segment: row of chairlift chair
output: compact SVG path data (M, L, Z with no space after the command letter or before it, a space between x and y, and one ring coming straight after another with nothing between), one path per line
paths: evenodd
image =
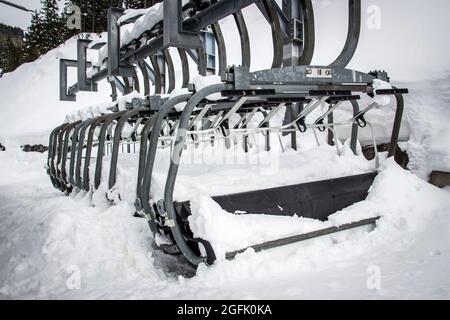
M375 89L375 80L389 81L387 73L379 71L365 73L345 68L356 49L359 36L361 3L357 0L349 0L349 33L344 50L334 64L327 66L310 66L314 44L314 21L311 1L288 1L285 5L300 9L297 17L288 16L293 12L271 0L251 1L223 1L164 1L164 9L171 7L179 10L181 27L176 32L184 34L183 28L206 20L209 28L213 28L219 52L221 82L198 89L186 81L186 66L183 64L183 84L190 91L168 98L160 94L148 94L151 87L149 78L144 76L146 99L133 99L124 110L119 110L116 104L108 113L85 120L64 123L53 130L49 138L48 173L54 187L68 194L74 191L97 191L102 183L106 183L109 191L104 195L110 200L117 181L117 170L120 150L124 145L129 148L131 142L139 149L138 177L136 183L136 215L146 219L154 236L166 239L157 246L167 254L182 255L195 267L201 263L212 264L216 259L215 251L207 239L196 238L190 228L188 218L191 214L189 201L174 202L174 189L184 148L187 144L210 143L222 139L230 143L229 137L238 134L242 137L244 148L248 148L248 136L264 135L266 152L271 149L271 133L293 136L293 142L308 130L328 131L329 141L340 152L336 128L340 126L352 126L350 148L357 154L358 129L372 125L366 119L366 114L379 106L375 101L361 109L359 101L362 96L392 95L396 101L396 113L388 156L394 155L399 135L404 104L403 97L408 89ZM305 217L324 221L333 213L364 199L377 174L376 170L365 174L240 193L214 196L214 200L226 211L291 216L295 214ZM251 72L248 59L249 41L244 18L240 10L254 2L271 25L274 48L273 68ZM136 58L134 71L152 69L144 65L146 57L138 53L157 51L146 46L159 46L158 39L172 38L164 33L167 25L164 20L145 33L139 41L118 50L118 59L114 56L114 44L108 42L108 60L126 61L132 49ZM226 67L226 55L219 19L232 14L240 31L243 56L242 66ZM375 223L380 218L376 217L338 226L258 244L251 247L257 251L263 250ZM170 147L171 156L162 200L151 198L152 182L156 156L160 149ZM354 114L344 121L334 121L333 112L350 102ZM204 74L202 48L188 49L185 43L178 47L180 55L196 52L200 73ZM303 55L291 58L291 65L281 54L286 48L288 39L292 48L302 49ZM75 64L83 67L79 81L91 81L91 89L97 76L86 78L85 74L88 63L84 60ZM101 181L105 157L110 152L108 181ZM124 77L128 92L136 88L137 76ZM301 35L289 33L281 25L298 27L299 22L303 25ZM271 120L286 109L284 124L273 126ZM118 9L110 9L109 21L117 27ZM257 125L248 125L257 113L264 119ZM328 110L313 121L306 121L318 110ZM248 248L226 253L226 259L231 259ZM117 79L110 75L108 79L112 84L114 96ZM161 91L161 79L152 83L157 90ZM177 111L175 107L181 103L186 104L182 111ZM134 129L124 135L124 129L128 124ZM231 124L230 119L239 115L240 121ZM219 100L208 99L215 94L222 96ZM112 38L111 33L114 26L109 26L109 42ZM70 92L63 80L64 93ZM79 48L86 48L86 44L80 41ZM86 54L82 53L78 58L85 59ZM173 85L168 85L168 91L173 90ZM295 41L300 36L304 42Z

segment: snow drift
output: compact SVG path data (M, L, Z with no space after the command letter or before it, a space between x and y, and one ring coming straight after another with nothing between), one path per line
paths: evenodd
M153 252L150 233L145 220L132 217L134 207L126 201L111 207L92 207L89 193L81 193L68 198L54 191L43 171L27 181L0 186L0 298L54 298L63 299L86 298L90 299L131 298L161 299L166 298L248 298L259 299L282 298L295 299L308 298L405 298L450 298L450 283L447 273L450 262L450 216L450 193L429 185L390 161L385 162L367 200L346 209L331 218L336 224L343 215L382 215L376 229L369 233L356 230L339 236L327 237L255 254L250 251L241 254L233 261L219 261L211 267L200 266L197 276L189 280L175 275L159 267L162 262ZM6 168L1 166L0 177L6 170L22 172L24 162L39 167L45 156L25 154L22 159ZM381 269L381 289L371 291L366 285L368 268L376 266ZM0 162L7 157L14 157L13 150L0 154ZM80 276L79 286L73 280Z
M77 103L59 101L59 59L76 59L76 45L77 37L73 37L57 48L52 50L33 62L24 64L11 73L4 74L0 81L0 136L12 137L25 136L26 143L47 143L47 137L36 137L36 133L44 132L46 136L51 129L64 121L65 115L72 111L95 104L111 100L108 84L104 81L99 84L99 92L89 93L84 92L77 94ZM69 75L69 84L75 83L76 79L75 70L72 70Z

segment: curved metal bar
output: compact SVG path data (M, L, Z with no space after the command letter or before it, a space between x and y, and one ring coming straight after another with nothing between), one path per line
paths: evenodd
M302 13L304 33L303 46L303 50L301 55L298 61L298 65L310 65L314 54L315 42L315 22L313 6L311 0L300 0L300 4L302 8Z
M206 76L207 72L207 63L206 52L204 46L204 42L205 41L201 40L202 44L203 45L196 50L197 54L197 64L199 75L204 76Z
M51 164L53 157L53 153L54 137L59 128L59 126L52 130L49 136L49 143L48 141L49 148L47 158L47 174L49 175L52 185L56 186L55 185L53 176L52 178L51 168Z
M166 62L167 67L168 79L168 87L166 91L168 94L172 92L175 88L175 73L173 61L171 57L170 53L168 49L163 49L163 56Z
M138 92L140 92L140 87L139 78L138 78L136 70L133 70L133 84L132 88Z
M64 139L63 153L61 169L61 179L64 184L64 189L65 192L69 192L72 190L69 186L70 183L67 179L67 170L66 172L67 157L69 150L69 141L74 138L75 129L81 122L82 121L77 121L73 123L72 123L70 127L66 131L66 135ZM72 133L72 135L69 134Z
M77 151L77 145L79 138L79 133L82 127L83 123L83 121L82 121L75 127L73 135L72 133L71 154L69 168L69 178L70 188L74 188L72 187L75 186L75 181L74 176Z
M358 155L357 149L358 135L359 126L358 126L357 122L353 122L352 127L350 145L350 147L354 155ZM349 102L351 102L353 110L353 116L355 116L359 113L360 109L359 104L356 100L352 100Z
M113 102L116 101L117 101L118 96L117 92L117 88L115 82L113 81L109 81L111 88L111 97Z
M184 94L173 98L164 103L157 114L150 134L150 138L148 150L146 154L145 166L143 176L141 194L141 199L137 198L137 202L140 202L144 211L150 218L148 221L151 230L154 235L157 231L155 224L155 218L153 210L150 204L150 192L151 182L159 137L163 124L165 118L168 114L177 104L185 102L191 98L192 94Z
M189 64L186 52L186 50L181 48L178 48L178 51L180 58L182 70L182 88L187 88L190 79L189 72Z
M100 187L102 171L103 164L104 150L106 139L107 131L112 122L120 117L129 110L125 110L119 112L108 115L102 125L99 134L98 141L99 141L97 153L95 173L94 176L94 190L96 190Z
M404 109L404 99L402 94L395 94L396 102L397 102L395 118L392 132L388 157L394 157L397 149L398 141L400 133L401 125ZM392 88L396 89L395 87Z
M57 185L57 189L61 190L62 192L63 188L63 185L60 179L60 171L59 166L61 162L63 146L63 142L65 131L70 124L71 123L67 123L61 128L56 137L57 137L56 146L56 162L54 174Z
M123 114L120 118L115 128L113 140L113 145L111 157L108 188L111 189L115 186L117 174L117 166L119 150L122 132L125 125L129 119L143 111L149 110L146 108L135 108L137 109L130 110Z
M153 67L153 68L155 75L155 80L154 84L155 88L155 94L161 94L162 92L162 77L161 72L158 61L156 55L152 55L151 57L150 55L150 61Z
M226 71L227 65L226 46L222 31L219 23L215 21L215 23L211 25L212 30L217 44L219 61L219 75Z
M361 22L361 0L349 0L349 21L347 37L344 47L341 53L336 60L329 65L331 67L340 67L345 68L349 63L354 55L358 45L360 36Z
M85 135L88 127L95 121L95 117L87 120L82 123L79 135L79 139L77 149L77 156L75 168L75 186L77 186L80 190L82 186L81 181L82 177L81 176L81 165L84 146ZM84 160L87 161L87 159Z
M105 121L109 115L105 115L98 117L94 120L89 129L85 157L84 167L83 169L82 188L85 192L90 190L90 186L89 181L90 180L89 175L90 163L93 145L93 141L95 130L97 129L98 125Z
M237 12L233 14L235 22L239 32L241 43L241 51L242 61L241 63L243 67L250 67L251 61L250 41L247 27L245 21L245 20L241 11L237 11Z
M55 142L57 134L64 124L55 128L51 133L49 139L49 149L47 161L47 168L48 166L47 172L50 177L52 183L56 188L54 173L53 175L54 165L54 156L56 152L56 144Z
M137 201L141 201L142 196L142 183L146 166L147 147L150 133L154 125L157 115L158 114L154 114L147 120L144 126L141 131L140 149L139 156L138 175L137 182L136 195L136 199L140 199ZM139 204L139 209L137 204L136 207L138 211L142 209L142 204Z
M124 94L128 94L132 92L132 88L128 77L122 77L124 82L125 87L124 90Z
M184 143L186 139L186 131L189 125L190 117L195 107L204 99L211 94L219 92L225 89L225 84L216 84L204 88L200 90L193 96L189 100L181 115L177 132L174 142L174 146L171 158L164 194L164 205L169 219L172 220L170 224L172 233L178 247L188 261L194 265L198 265L205 262L211 264L214 262L215 258L213 251L206 248L207 243L203 243L206 250L212 252L212 257L209 253L206 257L202 257L194 253L187 243L177 219L177 215L174 207L173 194L180 161L182 154Z
M57 150L57 137L60 131L63 127L67 125L66 123L63 124L55 128L51 133L49 139L49 150L48 154L47 163L48 168L47 173L49 174L52 184L55 188L58 188L59 184L56 178L56 171L55 167L54 160Z
M327 119L329 125L330 123L330 126L328 132L328 143L330 146L334 146L334 144L338 145L337 138L333 127L334 119L334 115L332 111L328 114ZM331 104L328 108L332 108ZM334 139L336 136L336 142ZM330 129L331 127L331 131Z
M138 66L141 72L143 77L144 91L144 95L146 96L150 95L150 82L147 67L146 69L145 63L144 61L140 61L139 63L138 61Z
M274 54L273 58L272 67L270 68L281 68L283 61L283 46L282 33L279 18L278 20L278 15L274 6L272 0L263 0L263 4L265 9L267 13L268 19L271 26L272 33L273 49Z

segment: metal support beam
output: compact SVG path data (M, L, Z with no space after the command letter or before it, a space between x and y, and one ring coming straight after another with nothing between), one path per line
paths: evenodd
M260 0L222 0L213 4L189 18L181 21L181 13L177 15L178 19L173 22L173 12L179 12L181 7L181 1L165 1L164 6L164 34L155 37L139 48L131 48L126 52L121 55L120 48L120 28L116 22L123 13L123 9L119 8L110 8L108 11L108 57L107 68L99 71L91 77L92 82L98 82L109 76L133 77L135 71L130 66L151 56L170 46L181 48L185 45L184 41L188 38L192 38L188 34L195 34L200 39L199 34L201 30L228 16L232 15L244 8L254 3L259 3ZM152 82L158 81L155 76L153 70L149 71L149 77ZM197 48L198 44L195 39L193 43L189 43L188 48ZM178 30L183 39L178 39L177 34ZM186 50L189 54L191 50ZM185 85L186 78L183 82Z
M286 67L296 66L300 64L310 64L312 57L312 52L311 47L313 48L314 44L311 45L310 41L314 41L314 30L309 29L311 16L313 20L312 5L311 0L302 0L298 1L286 0L282 0L282 10L289 22L288 34L289 40L284 42L283 51L283 66ZM286 123L290 123L302 111L303 105L298 103L296 103L287 105L287 110L284 121ZM296 131L291 134L291 147L295 150L297 150L297 142Z
M78 66L77 70L78 84L78 90L81 91L95 92L98 91L98 87L96 83L88 79L87 74L87 69L88 65L87 60L87 49L92 40L81 39L77 39L77 62Z
M108 76L114 76L133 77L133 70L129 64L125 64L121 61L120 56L121 38L120 31L120 27L117 23L120 16L123 15L123 9L119 8L109 8L108 11L108 52L108 59L107 63L108 69Z
M187 49L191 48L196 49L202 46L202 43L200 41L199 34L191 31L187 31L183 29L182 4L182 0L172 0L170 1L165 1L163 11L164 23L164 27L163 34L164 40L163 42L164 48L170 47L174 47Z
M203 29L224 18L235 13L240 10L260 0L221 0L191 17L183 21L182 26L182 30L188 32L199 32ZM141 60L161 50L165 47L163 36L158 36L143 46L135 50L133 49L129 50L121 60L131 63ZM166 2L170 4L170 1Z
M59 66L60 80L59 84L60 100L63 101L76 101L76 95L74 94L69 94L68 92L67 71L68 67L77 67L77 61L73 60L64 59L60 59L60 68Z

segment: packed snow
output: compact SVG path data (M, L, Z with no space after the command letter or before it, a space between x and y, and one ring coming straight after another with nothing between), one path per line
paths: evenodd
M0 141L7 151L0 151L0 299L111 299L115 298L178 299L347 299L450 299L450 189L439 190L426 182L432 170L450 171L450 134L447 123L450 119L450 68L441 39L416 35L433 33L425 26L415 23L414 12L424 10L421 1L411 0L407 11L400 17L391 15L404 9L404 4L382 4L384 23L380 31L363 28L360 45L350 67L362 71L385 67L390 72L393 86L410 88L410 94L405 97L405 112L400 139L411 160L407 172L382 153L379 174L366 199L332 215L326 223L295 217L278 217L249 214L239 215L224 211L212 200L211 196L374 171L376 164L350 152L347 142L339 145L342 155L324 143L325 136L319 135L321 145L317 146L313 135L300 136L300 150L296 152L288 148L288 137L273 137L273 152L255 152L261 142L255 140L249 153L244 153L239 145L224 154L223 141L203 146L201 158L191 145L184 152L175 191L175 199L191 201L193 215L189 218L194 233L211 241L218 254L218 261L212 266L200 265L194 278L183 277L185 270L180 267L167 268L167 262L174 262L154 249L152 235L145 220L133 217L137 169L137 154L121 153L119 157L115 204L106 201L109 156L104 157L103 183L96 192L74 192L68 198L53 188L45 171L46 154L24 153L19 149L22 144L47 143L50 130L65 121L75 121L110 112L109 84L101 82L97 93L78 93L76 102L59 102L58 85L59 58L74 59L76 54L76 38L72 39L32 63L26 64L0 78ZM232 261L222 259L225 252L268 240L375 216L381 217L374 228L363 228L258 253L248 250ZM270 68L271 56L270 41L262 42L255 35L270 34L270 29L253 5L243 10L251 36L253 68ZM395 112L395 102L383 99L367 116L379 144L388 142ZM330 24L319 23L314 64L325 65L339 49L341 37L330 34ZM158 151L152 183L152 199L161 199L169 160L169 147ZM122 41L140 36L139 25L149 20L145 12L128 11L128 19L141 14L136 23L123 26ZM328 17L344 7L336 2L317 1L318 21L338 21ZM236 43L237 31L232 18L220 20L227 46ZM336 121L348 119L353 112L349 104L335 111ZM207 78L191 78L197 89L221 80L214 76ZM373 133L366 127L360 131L360 145L371 145ZM121 111L135 98L143 98L135 92L118 100L118 106ZM226 52L230 64L240 64L240 48ZM431 49L436 56L432 64L422 65L417 57L426 57ZM444 14L448 1L436 1L435 11ZM350 126L337 129L343 143L349 135ZM409 34L411 38L423 41L418 47L415 41L406 41L401 48L397 42ZM345 34L346 22L343 18L342 25L331 27L332 32ZM94 65L102 66L104 58L92 55ZM69 75L69 84L75 83L75 72ZM185 89L178 89L171 96L187 93ZM387 88L390 84L379 82L377 88ZM448 19L436 18L440 24L448 24ZM98 44L107 42L104 36L95 40ZM176 109L181 111L185 104L179 104ZM105 55L106 44L101 49Z
M232 261L219 261L212 267L200 266L195 278L186 279L161 267L162 261L158 255L153 256L150 233L145 220L132 217L135 208L126 200L115 206L91 206L91 194L81 193L66 197L53 189L41 167L46 155L26 154L13 150L0 153L1 165L0 208L1 249L0 298L56 298L61 299L84 298L92 299L129 298L250 298L255 299L368 298L449 298L450 280L446 272L450 266L449 233L450 196L448 191L439 190L399 167L390 160L384 163L366 201L359 203L336 214L331 221L338 223L343 215L382 215L374 231L361 230L293 245L260 253L245 252ZM211 214L219 214L220 221L230 227L237 227L234 215L214 209ZM371 269L380 270L380 287L376 290L367 285ZM239 224L239 228L228 230L231 236L235 233L255 231L250 224ZM298 231L301 226L289 221L283 224L286 233ZM197 205L215 208L209 197L200 197ZM73 279L80 274L80 287ZM280 224L269 219L264 223ZM4 175L5 171L10 173L10 177Z

